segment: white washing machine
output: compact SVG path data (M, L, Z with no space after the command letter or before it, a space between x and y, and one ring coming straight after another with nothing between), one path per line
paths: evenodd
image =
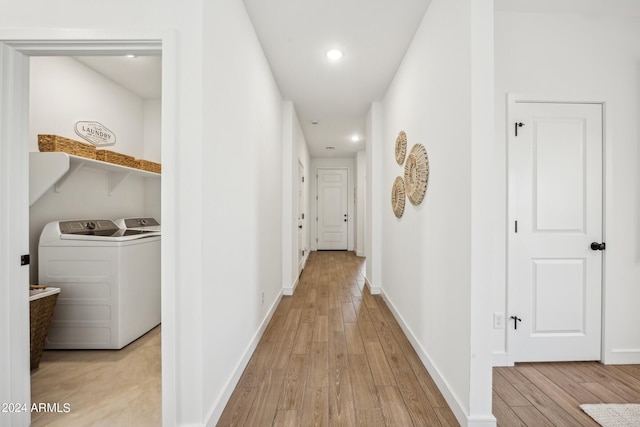
M39 248L39 283L61 288L45 347L49 349L120 349L158 325L161 318L160 300L161 288L160 261L161 235L159 231L120 229L112 220L73 220L52 222L46 225L40 237Z

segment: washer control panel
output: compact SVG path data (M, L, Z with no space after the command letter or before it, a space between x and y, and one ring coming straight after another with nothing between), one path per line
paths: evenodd
M135 228L155 226L160 226L159 222L154 218L150 217L143 218L126 218L125 223L126 228Z
M112 232L118 230L117 224L110 220L75 220L71 221L60 221L59 226L61 234L89 234L98 232L102 233L108 231Z

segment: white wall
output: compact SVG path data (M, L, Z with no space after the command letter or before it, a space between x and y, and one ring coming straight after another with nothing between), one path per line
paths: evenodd
M30 105L30 151L38 151L37 134L53 134L85 142L74 130L75 122L80 121L98 121L116 134L116 144L105 148L142 159L144 152L144 126L145 114L143 100L117 84L70 57L33 57L30 61L31 72L30 87L31 94Z
M310 217L312 220L310 226L311 246L311 250L317 250L317 224L315 220L317 216L317 203L316 199L317 193L317 181L316 177L318 169L325 168L344 168L348 170L348 198L347 205L349 218L354 218L355 214L356 170L356 165L355 158L313 158L311 161L310 182L311 188L311 206ZM348 250L353 251L355 247L355 221L351 220L348 223Z
M495 185L501 191L500 204L502 214L495 218L493 227L499 232L496 240L502 243L497 249L501 260L505 259L506 172L505 111L507 93L522 93L556 100L605 102L605 237L606 243L604 283L604 347L603 358L606 363L640 363L640 336L634 326L640 323L640 313L632 302L640 300L640 215L640 119L640 23L637 19L606 16L555 15L496 12L495 17L496 115L497 143L496 152L496 169L502 172ZM495 265L496 276L493 311L505 311L506 293L505 267L504 262ZM504 329L494 333L494 353L499 356L506 350Z
M203 199L203 220L208 225L203 229L202 252L199 258L203 268L202 299L202 316L197 320L203 325L202 346L196 350L204 360L202 394L207 425L215 425L258 340L274 307L282 293L283 244L282 231L283 201L283 102L248 16L241 1L223 0L204 4L204 20L207 24L204 33L204 92L203 123L206 131L202 149L203 190L195 195ZM260 293L265 292L262 305Z
M298 282L300 264L304 265L309 252L309 237L310 211L309 206L310 170L310 156L306 141L300 125L294 105L291 101L284 101L283 106L283 140L282 144L283 172L282 186L283 202L282 228L283 234L282 241L287 243L283 245L283 280L282 287L285 295L292 295ZM304 211L302 247L300 247L298 233L298 220L299 198L298 192L302 185L304 193ZM300 182L298 178L299 172L299 165L303 165L305 177L304 183ZM299 253L304 249L305 253L302 263L300 263Z
M161 163L161 99L146 99L144 103L144 149L143 158L150 161Z
M53 4L44 0L26 0L18 3L7 0L0 0L0 40L161 40L163 44L163 123L162 136L163 170L162 203L163 225L163 372L163 420L167 425L204 424L204 408L214 404L211 400L204 402L203 382L215 389L223 389L224 382L203 375L203 342L205 338L202 325L204 272L210 270L202 257L202 240L216 238L214 230L209 231L209 222L203 223L202 197L205 186L202 177L203 162L202 157L203 145L211 140L203 136L207 124L203 118L203 4L202 0L164 0L132 2L125 0L114 0L107 3L81 3L65 0ZM209 3L209 14L226 15L227 3ZM219 93L216 102L234 101L234 93ZM240 229L244 224L233 218L227 227ZM249 178L239 173L237 186L243 186ZM219 52L212 47L205 52L215 58ZM219 200L223 200L229 190L221 191L218 187ZM217 343L220 349L226 349L227 341ZM209 83L217 80L206 76ZM227 283L226 277L220 282Z
M473 0L433 0L383 100L381 157L382 195L382 280L378 285L462 425L496 425L491 412L491 374L490 315L486 301L492 278L481 273L485 254L477 250L478 242L492 233L478 221L487 217L487 208L481 204L486 189L473 183L477 180L484 181L491 166L480 162L492 142L491 110L487 114L487 101L492 102L491 37L493 2ZM430 175L426 196L422 204L414 206L407 199L403 218L397 219L393 213L390 202L391 188L396 176L402 176L404 168L395 161L395 139L402 129L408 137L407 153L414 144L424 144L429 157Z
M146 120L145 101L70 57L33 57L30 61L30 132L29 145L30 151L39 151L37 134L53 134L83 141L74 131L74 124L80 120L99 121L116 134L116 144L108 149L138 157L144 157L145 150L144 137L146 129L158 136L149 140L148 149L160 153L160 130L159 109ZM129 216L155 216L160 220L160 180L129 177L112 195L108 195L109 175L105 172L83 168L73 175L57 193L51 188L30 209L30 252L32 259L30 266L31 283L36 283L38 279L38 240L43 227L50 221L70 219L113 219Z
M357 256L365 257L365 234L366 190L367 173L366 164L366 151L360 151L356 153L356 172L357 176L356 187L356 240L355 248Z

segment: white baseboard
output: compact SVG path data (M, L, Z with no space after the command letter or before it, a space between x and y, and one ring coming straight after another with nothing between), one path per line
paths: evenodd
M361 257L365 257L365 252L361 251L356 251L356 256Z
M283 294L282 291L277 297L267 313L263 321L243 354L242 358L238 363L232 374L229 378L223 392L214 404L205 419L206 423L203 425L214 427L218 422L221 416L247 365L275 312L282 298Z
M382 293L382 289L379 287L374 287L366 276L365 277L365 284L369 289L370 293L373 295L378 295ZM363 290L361 289L360 289L361 291Z
M493 365L491 365L495 367L508 366L514 366L514 364L509 362L507 353L505 352L493 352L492 357Z
M299 283L299 277L301 276L298 276L292 286L288 288L283 288L282 293L286 296L292 296L294 293L296 288Z
M615 348L610 351L605 353L603 358L602 363L615 365L618 364L640 364L640 349L621 349L623 348L615 349Z
M445 378L443 377L426 352L419 343L415 336L386 294L382 291L382 296L416 352L421 361L436 384L461 426L472 427L496 427L496 418L491 413L484 416L469 417L459 400L449 386Z

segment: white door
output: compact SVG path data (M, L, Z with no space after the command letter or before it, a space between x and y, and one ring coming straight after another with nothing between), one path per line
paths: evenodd
M348 199L348 169L319 169L317 175L317 244L318 250L347 250L348 244L348 207L347 203Z
M5 44L0 43L0 230L0 306L1 315L0 325L0 404L21 406L2 408L8 413L0 413L0 426L27 426L30 421L30 412L20 405L30 405L30 371L28 266L21 266L21 256L29 252L28 231L29 210L28 205L29 183L28 167L28 85L29 67L28 58Z
M592 243L601 244L603 236L602 224L603 152L602 108L599 104L539 103L515 103L509 107L509 212L508 311L507 318L509 359L514 362L527 361L601 360L601 308L603 252L601 247L590 248Z
M298 242L298 256L299 254L298 263L298 274L301 272L304 266L305 244L304 234L306 231L305 217L304 188L305 182L303 165L299 162L298 167Z

